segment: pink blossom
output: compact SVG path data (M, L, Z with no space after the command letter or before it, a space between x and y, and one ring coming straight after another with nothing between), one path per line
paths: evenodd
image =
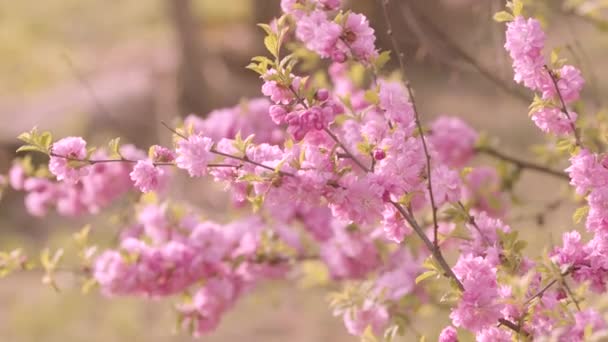
M333 10L338 9L341 5L342 0L316 0L319 4L323 6L324 9L329 10Z
M370 178L362 178L351 177L341 180L341 184L344 188L336 188L329 197L330 207L334 215L339 219L360 224L372 223L379 219L384 208L382 200L383 191L381 187L371 183Z
M496 269L491 266L484 258L470 255L463 255L459 259L453 270L464 286L464 290L461 300L456 308L453 309L450 315L454 326L461 327L477 332L489 327L494 324L501 317L500 312L503 306L497 302L498 296L498 290L496 276Z
M433 197L436 205L439 206L445 203L456 202L460 199L462 183L458 172L450 169L447 166L441 165L432 169L431 173L432 183ZM430 202L430 194L429 196L429 204Z
M334 232L333 236L321 245L320 253L321 257L327 265L333 278L338 279L356 279L361 278L374 269L380 264L380 258L373 241L366 233L354 230L341 221L334 220L332 227Z
M405 88L401 83L393 81L383 81L380 82L380 90L379 94L380 100L380 108L384 110L386 119L401 125L407 126L412 123L414 116L414 112Z
M462 253L468 253L477 256L485 256L487 262L494 266L500 265L500 259L498 254L501 248L500 246L499 233L506 233L511 231L511 229L508 225L504 224L502 220L490 217L487 213L481 212L473 214L474 223L465 224L471 237L471 240L464 242L461 246Z
M511 332L504 329L499 328L495 327L491 327L481 331L476 334L476 342L511 342L513 338Z
M388 263L378 276L375 285L375 292L387 299L393 301L398 301L408 294L413 292L416 286L415 281L416 277L421 273L420 260L414 257L408 248L400 248L391 255Z
M536 126L546 133L551 133L557 135L565 135L573 133L573 125L578 117L577 113L569 110L568 113L569 119L563 111L559 108L553 107L544 107L539 109L531 114L532 119Z
M439 336L438 341L439 342L458 342L458 335L456 329L452 326L448 326L442 330Z
M136 163L130 175L131 179L139 190L143 192L147 192L156 191L160 189L166 176L166 171L160 167L155 166L151 161L147 160L141 160Z
M40 217L45 216L48 210L56 200L57 192L56 186L49 180L42 178L28 178L24 183L24 190L28 193L25 198L25 204L26 208L31 215Z
M177 155L176 162L177 167L183 169L187 170L191 177L200 177L207 174L207 166L214 156L210 151L213 145L213 141L209 138L198 135L193 135L186 139L178 140L176 152Z
M24 167L18 162L14 162L9 171L8 177L10 186L15 190L22 190L24 186L24 183L26 179L26 175Z
M608 234L608 187L602 187L600 188L594 188L588 197L589 208L590 207L586 223L586 228L590 231L596 232L600 231Z
M386 308L377 304L370 302L366 302L363 308L355 310L349 310L344 315L344 323L349 333L356 336L361 336L365 331L367 327L371 327L374 334L381 335L386 327L388 326L389 318L389 314Z
M153 162L162 163L169 163L174 161L175 159L175 153L171 150L165 147L157 145L152 145L154 146L150 147L149 153L149 157Z
M363 14L353 13L349 13L343 28L343 31L341 35L341 43L346 45L346 46L354 58L363 62L368 62L378 54L375 48L375 38L374 29L370 27L369 21Z
M570 175L570 184L575 187L577 193L582 195L591 189L608 185L608 168L604 167L603 159L600 163L600 157L586 149L582 148L578 154L571 157L570 160L570 166L565 171Z
M72 163L78 163L78 160L83 160L87 158L86 141L79 137L67 137L54 143L51 148L51 155L49 163L49 170L56 176L59 181L65 181L71 183L79 182L80 178L88 174L89 169L85 166L83 167L73 166Z
M568 266L576 265L584 261L586 256L581 239L580 232L579 234L577 231L565 232L562 237L563 241L563 246L556 248L553 254L552 259L555 263L561 266Z
M510 53L513 63L515 74L514 80L519 83L524 83L525 86L533 90L538 90L543 82L543 78L548 76L544 68L544 59L542 52L545 42L545 35L538 20L531 18L526 20L523 16L519 16L507 24L505 49Z
M566 331L560 334L559 341L583 341L591 337L586 334L591 333L606 332L607 326L605 319L596 311L592 309L587 309L587 310L576 312L574 315L574 324L566 328Z
M410 235L413 231L405 221L403 217L397 210L394 206L390 205L386 205L384 210L382 214L383 218L382 221L382 226L387 238L391 241L398 243L401 243L405 237Z
M433 122L431 127L432 131L429 137L429 141L437 153L441 161L451 167L461 167L465 165L470 161L474 154L474 149L478 136L477 132L474 130L462 120L455 117L441 116Z
M328 20L326 12L317 10L300 18L296 24L296 37L303 42L307 48L319 54L321 57L326 58L332 57L337 42L342 32L342 28L337 24Z
M314 106L305 109L292 112L286 115L285 122L289 125L287 130L297 141L302 140L309 131L316 130L322 130L327 127L337 113L334 110L334 106Z
M543 99L548 99L557 98L559 94L564 101L564 102L568 104L576 101L580 98L580 94L585 83L585 81L580 70L573 66L569 65L564 65L556 74L559 93L557 93L554 82L549 77L549 80L543 84L542 89L543 95Z

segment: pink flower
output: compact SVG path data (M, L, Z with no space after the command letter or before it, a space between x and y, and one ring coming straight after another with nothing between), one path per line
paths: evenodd
M406 224L405 220L401 214L397 210L394 206L390 205L386 205L384 210L382 214L383 217L382 222L382 226L387 238L391 241L398 243L402 242L406 236L408 236L413 232L411 228Z
M378 54L375 48L375 38L374 29L370 27L369 21L364 15L356 13L350 13L346 19L341 37L341 43L346 45L355 59L364 62L368 62Z
M451 167L461 167L465 165L470 161L474 154L474 149L478 136L477 132L474 130L461 119L454 117L441 116L432 123L432 131L429 136L429 140L437 153L441 161Z
M326 106L315 106L305 109L292 112L286 115L285 121L288 125L287 131L298 141L302 140L309 131L318 130L324 130L338 113L334 111L336 108L330 105Z
M377 335L381 335L386 327L388 326L389 318L389 314L386 308L377 304L368 301L365 303L363 308L356 310L349 310L344 315L344 323L349 333L356 336L361 336L365 331L367 327L371 327L372 331Z
M270 97L271 101L277 104L288 105L294 98L294 94L290 86L294 90L300 89L299 88L301 80L297 77L293 77L293 80L291 81L291 85L283 84L276 80L274 80L272 76L276 74L276 70L271 69L263 76L264 82L261 89L264 95Z
M448 326L442 330L439 336L438 341L439 342L458 342L458 335L456 329L452 326Z
M589 338L588 333L597 333L602 331L606 332L607 326L606 322L602 316L596 311L592 309L587 309L587 310L576 312L574 315L574 324L566 329L559 337L559 341L582 341L587 340L584 338Z
M198 135L193 135L185 139L180 140L177 144L176 155L177 153L176 163L177 167L183 169L187 170L191 177L200 177L207 174L207 166L209 162L213 157L213 155L210 151L213 145L213 141L209 138Z
M169 163L174 161L175 159L175 153L169 149L165 147L157 145L152 145L154 146L150 147L149 153L149 157L153 162L160 163Z
M557 73L557 82L559 90L559 94L566 103L569 104L576 101L580 98L580 93L585 83L585 81L580 70L573 66L569 65L564 65ZM543 99L557 99L558 97L554 82L550 78L542 85Z
M132 172L130 173L130 177L134 184L140 191L145 192L157 191L161 186L166 175L166 171L160 167L156 167L151 161L147 160L140 160L135 165Z
M416 277L421 273L420 261L413 257L412 253L406 248L400 248L391 255L388 263L378 276L375 283L374 292L382 296L388 300L394 301L398 301L408 294L412 293L416 286L415 281Z
M572 128L577 118L577 113L569 110L568 113L570 120L560 108L552 107L543 107L531 114L533 122L545 133L551 133L557 135L566 135L573 132Z
M88 174L89 169L86 167L76 167L71 165L71 163L77 163L77 160L83 160L87 158L86 141L79 137L67 137L56 142L52 145L51 152L51 157L49 163L49 170L56 176L59 181L63 180L69 183L74 183L79 182L80 178Z
M590 207L586 223L586 228L590 231L596 232L600 231L605 233L608 232L608 187L602 187L600 188L594 188L588 197L589 208Z
M499 296L496 275L496 269L491 266L484 258L470 255L463 255L459 259L453 270L464 286L464 291L460 302L457 307L453 309L450 315L454 326L461 327L477 332L489 327L494 324L501 316L500 312L503 306L497 302Z
M579 195L583 195L592 188L602 187L608 185L608 168L604 167L603 159L600 163L600 157L586 149L581 149L577 155L571 157L570 160L571 166L564 170L570 175L570 184L575 187L576 191Z
M515 72L515 81L519 83L524 83L525 86L533 90L538 90L541 86L548 76L544 68L544 59L542 52L545 42L545 35L538 20L531 18L527 20L523 16L518 16L511 22L507 24L505 49L510 53L513 63L513 68Z
M576 231L571 231L563 234L563 247L557 247L555 254L552 258L553 261L560 265L573 265L578 263L584 260L585 256L581 239L580 233Z
M379 91L380 102L379 107L384 110L386 119L407 127L413 122L414 116L414 112L405 88L401 83L393 81L383 81L380 82L380 93Z
M28 193L25 198L25 205L27 210L31 215L40 217L45 216L48 210L56 200L58 192L56 185L47 179L41 178L28 178L24 183L23 189Z
M16 190L22 190L27 176L23 167L19 162L14 162L12 166L9 171L8 177L10 186Z
M476 334L476 342L512 342L512 336L511 332L506 330L495 327L491 327L481 331Z
M332 57L337 42L342 32L342 28L337 24L328 20L326 13L322 11L316 10L302 17L296 23L296 37L303 42L307 48L319 54L320 57L327 58Z
M440 206L445 203L456 202L460 199L461 191L461 181L459 173L457 171L449 169L447 166L440 165L432 169L431 173L432 181L432 187L434 200L436 205ZM430 194L428 194L428 195L430 204Z
M350 178L341 180L341 184L344 188L336 188L329 197L330 207L334 215L339 219L360 224L365 224L372 223L379 219L384 208L382 199L383 191L381 187L371 183L370 178L364 178L348 177Z
M341 5L342 0L316 0L324 9L329 10L333 10L338 9Z
M338 279L358 279L362 278L371 271L378 267L380 263L380 257L372 239L366 233L358 231L350 231L345 223L335 220L332 225L334 235L321 245L320 254L322 259L326 263L333 278Z

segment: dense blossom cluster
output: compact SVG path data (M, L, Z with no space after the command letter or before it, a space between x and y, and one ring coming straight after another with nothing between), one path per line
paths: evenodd
M416 305L443 301L450 305L450 324L439 334L439 342L458 341L459 331L468 330L479 341L510 341L516 337L576 342L608 329L601 313L580 305L567 285L569 280L588 284L595 292L605 292L608 275L608 168L606 156L582 145L575 126L577 115L568 108L579 99L584 82L579 70L569 65L547 66L544 55L545 35L538 20L515 15L507 25L505 47L513 59L514 80L539 94L532 107L532 119L543 132L575 136L577 147L566 171L577 193L588 201L587 230L594 235L586 244L578 232L568 232L546 261L535 262L521 254L525 244L505 221L510 201L503 177L495 168L473 164L479 142L479 133L458 118L441 115L422 129L411 92L401 81L384 76L378 71L374 31L364 15L340 10L340 0L281 0L284 16L266 28L266 46L275 59L257 56L251 68L260 74L264 97L210 113L205 120L191 115L173 131L173 147L151 146L148 155L128 145L116 147L116 151L88 150L85 139L74 137L58 140L48 148L50 175L24 162L15 163L7 179L14 189L26 191L26 205L31 214L43 216L52 205L65 216L98 211L134 187L143 193L154 192L160 199L152 202L144 195L135 207L136 219L122 231L118 245L98 254L91 271L104 294L114 296L166 297L186 294L177 306L181 324L198 336L215 328L226 311L263 279L298 276L299 266L310 261L322 266L332 281L358 285L332 299L334 314L341 316L349 333L359 336L399 331L416 315ZM165 198L164 190L170 185L170 173L176 169L193 178L208 177L225 185L237 207L258 213L226 224L204 220L188 206L179 206ZM283 40L288 40L332 61L322 82L294 71L296 54L281 58ZM446 291L423 285L440 275L449 278L451 287ZM352 72L373 73L368 81L355 82ZM443 256L448 251L458 255L452 268Z
M515 74L515 81L522 83L528 88L534 91L539 91L542 95L533 106L530 114L534 122L543 132L561 135L573 133L573 127L578 115L566 107L579 99L584 83L580 70L570 65L565 65L556 70L552 70L547 66L543 52L545 45L545 34L539 21L533 18L526 19L522 16L517 16L513 21L507 24L506 39L505 47L513 60L513 67Z

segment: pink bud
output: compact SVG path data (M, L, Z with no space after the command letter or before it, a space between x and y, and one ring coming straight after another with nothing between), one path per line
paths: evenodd
M315 98L320 101L326 101L329 97L329 91L326 89L322 88L316 91Z
M373 158L378 161L383 160L386 156L385 150L377 149L373 151Z
M274 123L279 124L283 124L285 120L285 116L287 115L287 112L283 106L279 105L274 105L269 108L269 113Z

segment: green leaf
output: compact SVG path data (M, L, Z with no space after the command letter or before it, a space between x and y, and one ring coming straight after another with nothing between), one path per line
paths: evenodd
M390 61L391 57L391 51L387 50L382 52L377 56L373 62L374 67L376 71L379 71Z
M364 342L380 342L374 333L371 325L368 325L365 330L362 336L361 337L361 341Z
M264 44L267 50L276 58L278 58L278 40L276 35L272 34L267 36L264 39Z
M380 102L378 91L370 89L371 90L367 90L364 94L364 99L371 104L376 105Z
M522 0L513 0L511 8L512 10L513 16L519 16L522 14L524 5Z
M39 152L46 153L46 150L44 150L37 146L29 145L23 145L16 150L17 153L22 152Z
M267 35L273 35L274 33L270 25L264 23L260 23L256 25L263 29Z
M585 217L588 214L590 207L587 205L584 206L579 208L574 212L573 217L573 221L575 224L579 224Z
M512 21L514 20L514 16L511 14L505 11L500 11L502 12L497 12L493 17L493 19L497 22L507 22Z
M120 136L109 141L108 146L110 152L113 158L114 157L119 157L121 156L120 151Z
M437 272L433 270L428 270L430 271L426 271L415 278L415 284L418 284L423 281L431 277L439 275L438 274Z

